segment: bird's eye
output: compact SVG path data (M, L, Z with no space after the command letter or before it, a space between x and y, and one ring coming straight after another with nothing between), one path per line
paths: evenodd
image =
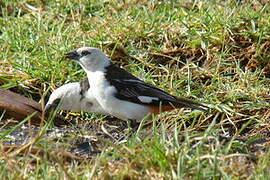
M81 55L84 56L91 54L91 52L87 51L83 51L82 50Z

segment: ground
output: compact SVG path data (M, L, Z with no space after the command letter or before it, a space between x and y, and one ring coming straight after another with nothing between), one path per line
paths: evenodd
M58 112L70 123L65 126L56 126L52 124L53 118L42 126L29 126L27 121L15 122L11 119L7 120L0 113L1 123L1 138L6 140L1 142L0 176L4 179L32 178L45 179L197 179L270 179L269 123L270 117L270 8L268 0L252 1L232 1L228 0L204 1L160 1L156 0L98 1L75 0L65 1L33 1L29 0L9 1L0 1L1 10L0 15L0 86L39 102L44 103L52 91L63 84L80 80L86 76L79 65L63 58L64 53L82 46L91 46L100 48L117 64L138 77L174 95L191 99L206 104L210 107L208 113L187 109L181 109L155 116L136 132L130 132L125 123L115 118L86 113Z

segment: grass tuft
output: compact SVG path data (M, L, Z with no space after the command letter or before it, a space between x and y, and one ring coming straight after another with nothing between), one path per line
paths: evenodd
M174 95L185 97L208 104L211 109L209 113L181 109L155 116L151 122L145 122L146 126L135 134L128 137L124 123L107 117L93 114L60 112L67 119L72 119L74 123L67 127L55 127L49 123L37 130L40 136L31 140L26 144L7 146L1 142L0 175L4 179L32 178L41 179L219 179L269 179L269 127L270 113L269 109L270 47L270 7L268 1L158 1L154 0L101 1L72 0L68 1L50 1L12 0L14 1L0 1L0 88L6 88L38 101L45 96L45 100L52 90L66 83L78 81L86 76L79 65L63 59L64 53L81 46L92 46L100 48L116 63L143 80L159 87ZM25 124L29 128L24 121L12 128L10 124L14 125L13 120L5 121L0 112L1 134L9 135L27 131L19 126Z

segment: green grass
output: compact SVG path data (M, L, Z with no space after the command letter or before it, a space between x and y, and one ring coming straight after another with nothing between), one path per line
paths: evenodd
M158 115L154 119L157 124L129 138L126 143L116 144L105 142L100 155L84 160L67 160L61 151L54 151L52 142L45 146L40 141L34 142L43 153L37 155L29 152L12 156L5 152L0 157L0 176L4 179L30 178L47 179L114 179L269 179L270 170L269 149L266 144L255 144L257 140L268 139L270 113L269 109L270 79L270 4L257 1L199 1L195 3L191 1L137 1L133 0L121 1L48 1L0 1L0 88L6 88L38 101L44 93L64 84L82 79L85 75L80 66L62 58L65 52L83 46L91 46L100 48L119 65L140 78L163 89L172 94L193 99L210 105L212 109L209 114L179 110ZM90 119L90 123L99 123L101 116L82 114L79 123L72 126L78 126L78 134L88 134L84 119ZM222 138L227 134L231 135L227 138ZM123 48L128 55L122 53Z

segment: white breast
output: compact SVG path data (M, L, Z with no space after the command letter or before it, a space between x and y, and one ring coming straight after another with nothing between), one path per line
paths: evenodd
M102 107L104 109L110 114L123 120L135 120L139 121L143 119L150 111L150 110L147 106L134 103L126 101L120 100L115 97L116 89L108 83L103 72L99 71L100 72L90 72L88 73L88 77L90 85L90 89L93 94L99 103Z

